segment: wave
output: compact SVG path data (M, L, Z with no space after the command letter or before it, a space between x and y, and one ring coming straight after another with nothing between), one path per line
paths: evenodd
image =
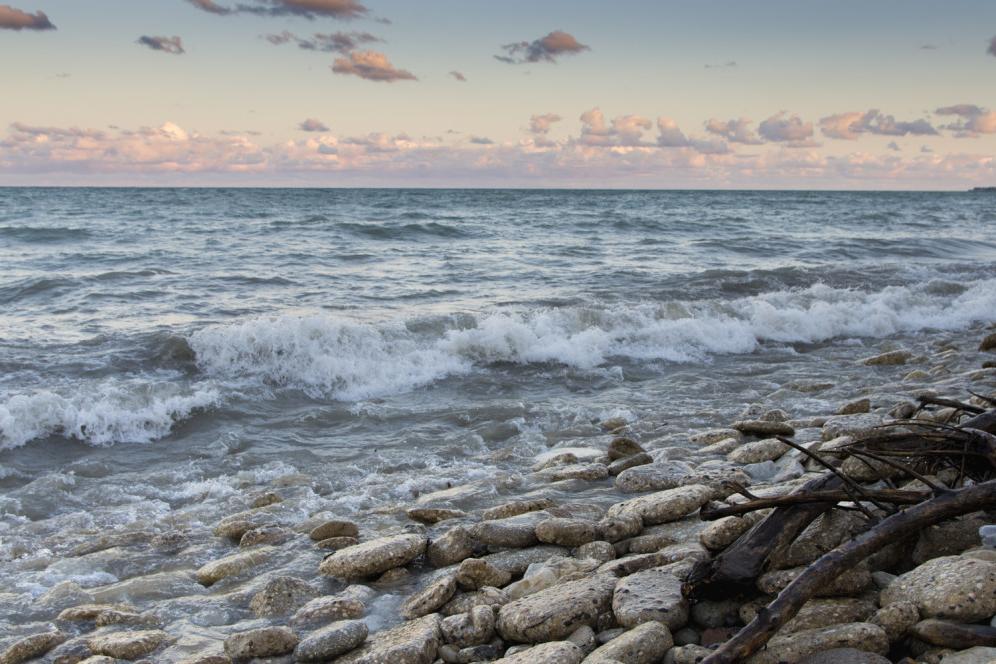
M221 394L213 387L185 390L171 382L151 382L136 379L127 381L109 380L97 385L77 386L70 398L47 390L26 394L16 394L0 402L0 449L10 449L21 446L35 439L56 436L76 439L92 445L108 445L122 442L147 443L167 436L177 422L190 418L194 413L216 406L221 401Z
M751 353L765 343L815 343L842 337L883 337L926 330L953 330L996 319L996 279L964 283L958 290L938 281L911 286L894 286L872 292L817 284L805 289L771 292L736 300L528 308L380 324L361 323L332 316L282 316L209 326L188 337L199 368L209 376L231 379L251 379L273 386L301 389L311 396L351 401L400 393L455 375L464 374L496 364L557 364L589 371L613 361L659 360L679 363L701 361L711 355Z

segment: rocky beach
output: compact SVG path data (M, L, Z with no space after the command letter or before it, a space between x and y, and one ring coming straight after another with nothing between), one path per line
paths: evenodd
M991 407L996 391L996 333L976 328L933 343L929 350L898 347L855 361L867 382L832 413L788 413L776 399L746 405L725 427L656 434L644 424L616 417L592 423L591 435L522 461L530 466L515 474L499 463L517 454L514 449L491 453L492 477L419 494L365 514L345 515L324 507L320 479L301 473L238 481L223 517L206 524L197 497L171 510L168 518L113 531L62 530L45 535L46 556L22 550L8 569L54 566L116 570L113 584L60 582L29 601L9 592L2 597L7 628L0 663L105 664L122 661L203 664L230 662L309 662L419 664L497 661L524 664L683 664L704 661L822 555L868 530L875 522L855 509L826 511L770 556L752 589L730 588L707 599L689 598L689 576L696 566L719 556L771 512L770 508L714 519L706 513L758 499L789 495L827 472L820 457L866 488L890 487L908 490L974 485L952 467L920 480L898 471L883 474L834 452L872 435L884 425L955 425ZM818 664L868 663L979 664L996 660L996 549L991 531L992 510L963 514L908 536L840 574L822 589L747 662ZM22 528L46 530L44 520Z

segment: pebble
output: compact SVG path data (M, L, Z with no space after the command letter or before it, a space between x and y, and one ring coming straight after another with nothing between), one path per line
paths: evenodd
M429 544L427 550L427 557L431 565L435 567L445 567L459 562L473 555L477 544L465 527L457 526L452 528Z
M636 467L653 463L653 459L648 453L640 453L614 461L608 465L608 472L610 476L617 476L624 471Z
M693 468L690 464L679 461L667 461L665 462L640 465L621 472L616 478L614 482L615 487L624 493L638 493L671 489L682 485L684 480L692 473Z
M465 590L476 590L486 586L495 587L503 587L511 581L512 575L508 572L498 568L483 559L470 558L462 561L456 573L456 583Z
M462 648L484 644L494 639L496 622L494 611L491 607L482 605L472 608L469 612L455 615L444 618L441 623L441 632L446 643Z
M607 452L608 457L610 461L614 461L635 455L646 453L646 450L633 439L625 437L616 437L610 443Z
M359 533L358 526L353 522L342 520L330 520L312 529L309 533L309 537L314 541L320 541L335 537L357 537Z
M727 455L728 460L741 464L753 464L768 461L773 461L784 455L791 448L775 438L769 438L760 441L745 443Z
M310 634L299 642L294 651L295 661L308 662L323 661L334 658L347 653L360 646L366 639L368 635L368 629L366 624L359 620L347 620L334 622Z
M538 499L533 500L514 501L485 510L482 515L482 520L489 520L502 519L530 512L544 510L556 505L551 499Z
M433 525L443 521L465 517L467 515L464 511L456 509L440 508L415 508L407 510L406 515L412 520L429 525Z
M68 639L69 635L59 630L32 635L16 640L0 653L0 664L18 664L43 655Z
M434 581L419 592L409 597L401 606L400 613L405 620L412 620L436 612L452 598L457 588L456 580L454 575L447 575Z
M318 591L312 586L303 580L295 577L285 576L278 576L266 582L262 589L254 595L250 603L250 608L255 616L259 618L281 616L296 610L309 601L317 597Z
M779 435L790 436L794 435L795 430L791 425L786 422L780 422L761 420L743 420L733 423L732 427L745 435L762 436L774 436Z
M350 619L362 618L366 610L363 602L353 598L340 596L324 596L313 599L302 606L291 616L290 625L299 626L317 623L324 623Z

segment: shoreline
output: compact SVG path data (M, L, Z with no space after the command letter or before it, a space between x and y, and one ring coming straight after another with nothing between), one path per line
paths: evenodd
M599 422L604 433L599 447L555 448L536 458L527 483L495 468L495 483L512 496L470 482L419 496L403 508L408 524L374 531L330 512L311 514L298 500L311 478L278 476L267 487L246 487L242 510L215 522L209 537L188 527L194 512L148 530L98 535L64 558L81 562L132 547L149 547L173 561L106 585L62 582L35 599L30 613L36 618L0 646L10 662L28 661L27 652L51 662L105 662L94 655L135 661L204 664L234 660L380 662L389 652L392 662L474 661L541 662L694 662L707 654L703 645L727 639L758 607L756 603L702 602L689 606L680 593L681 583L695 562L712 558L753 523L753 516L701 521L697 511L718 501L730 504L743 500L727 484L731 480L749 488L753 495L782 495L814 477L817 465L771 436L783 434L812 449L863 432L890 417L909 416L911 405L880 403L861 394L832 414L794 419L773 403L748 406L731 428L689 432L685 446L658 440L645 445L625 420ZM895 629L877 603L885 578L870 571L806 618L811 652L831 642L882 651L888 651ZM942 397L964 399L966 388L990 393L996 386L992 355L943 345L929 358L889 351L867 366L896 380L915 371ZM805 567L807 555L832 548L857 527L850 522L827 528L812 550L785 559L786 569ZM930 373L927 369L967 355L977 368L958 374ZM941 553L960 555L970 529L949 541L930 542ZM761 590L768 595L788 578L774 571ZM942 661L937 650L925 652L917 661ZM996 567L996 556L980 555L978 564ZM617 606L616 598L629 595L628 606ZM382 512L383 517L401 516L396 508Z

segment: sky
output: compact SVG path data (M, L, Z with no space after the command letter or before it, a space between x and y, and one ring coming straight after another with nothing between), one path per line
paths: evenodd
M0 185L309 186L883 189L957 189L996 184L996 3L989 0L755 0L602 0L0 0Z

